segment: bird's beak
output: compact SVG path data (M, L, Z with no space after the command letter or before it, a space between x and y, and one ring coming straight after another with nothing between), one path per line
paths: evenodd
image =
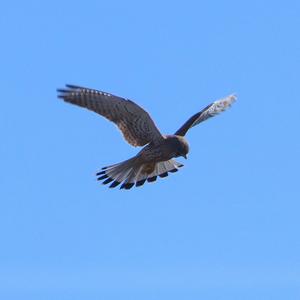
M187 155L181 155L186 159L187 159Z

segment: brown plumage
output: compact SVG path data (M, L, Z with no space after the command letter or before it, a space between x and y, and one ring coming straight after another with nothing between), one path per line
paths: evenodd
M145 146L136 156L123 162L102 168L97 174L99 180L103 180L103 184L111 183L109 187L115 187L122 183L120 188L129 189L134 186L142 186L146 181L151 182L156 180L158 176L162 178L168 176L168 172L175 172L183 165L172 159L181 156L186 157L189 151L189 146L184 136L190 128L211 117L227 109L237 99L233 94L225 98L212 103L198 113L192 116L181 128L176 131L174 135L162 135L147 112L131 100L126 99L104 92L72 85L66 85L66 89L58 89L58 97L67 102L87 108L105 117L116 124L121 131L127 142L134 146Z

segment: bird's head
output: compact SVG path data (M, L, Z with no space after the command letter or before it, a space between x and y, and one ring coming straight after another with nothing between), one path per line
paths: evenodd
M189 151L189 146L185 138L181 136L176 136L177 141L176 146L175 157L179 157L181 156L187 159L187 155Z

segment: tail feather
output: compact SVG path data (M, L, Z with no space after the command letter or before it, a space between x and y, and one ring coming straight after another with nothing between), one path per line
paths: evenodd
M154 170L150 174L144 173L143 168L143 164L140 163L137 157L134 157L130 159L123 162L112 165L105 167L99 172L97 174L99 181L103 180L103 184L111 183L109 187L113 188L117 186L122 183L120 189L131 189L134 185L137 187L142 186L146 181L151 182L155 182L158 176L162 178L167 177L169 172L174 172L178 171L178 168L184 166L172 159L167 161L156 163Z
M140 169L140 167L134 167L136 168L132 168L128 174L127 177L124 182L120 188L121 189L129 189L133 187L135 183L135 177L136 179L138 169Z
M172 159L167 161L156 163L155 168L153 172L149 174L139 174L139 175L136 179L136 186L138 187L143 185L146 181L151 182L152 182L156 181L157 177L158 176L162 178L166 177L168 176L168 172L177 172L179 168L183 166L183 165L179 163Z
M168 172L177 172L179 168L183 166L183 165L179 163L172 159L167 161L157 163L154 171L148 176L149 178L162 175L162 177L166 177L167 176L166 173L168 174Z

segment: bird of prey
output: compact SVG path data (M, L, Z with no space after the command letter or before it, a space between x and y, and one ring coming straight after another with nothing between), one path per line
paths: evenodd
M177 172L183 165L173 159L181 156L186 158L189 151L189 146L187 141L184 136L190 128L215 115L227 109L237 99L233 94L223 99L213 102L187 120L173 135L163 135L156 126L149 114L142 108L134 102L128 99L123 98L101 91L73 85L66 85L65 89L58 89L58 97L65 101L91 110L103 116L117 125L127 142L134 146L144 146L140 152L135 156L125 161L119 163L104 167L97 174L98 180L105 184L110 183L110 188L113 188L121 184L120 189L131 189L134 185L137 187L141 186L146 182L155 182L158 176L162 178L168 176L169 172Z

